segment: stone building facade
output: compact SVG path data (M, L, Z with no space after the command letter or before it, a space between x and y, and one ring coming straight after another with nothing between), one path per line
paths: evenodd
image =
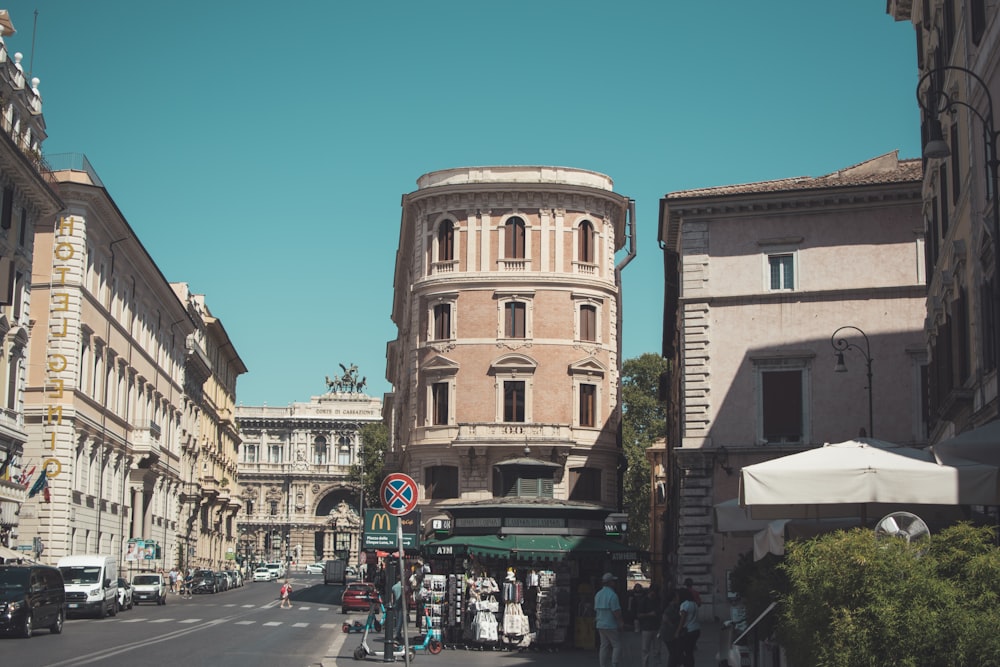
M926 442L923 407L927 351L921 331L925 313L924 235L921 214L921 163L890 153L830 174L670 193L661 201L659 236L667 269L663 352L674 369L667 386L668 410L667 441L650 453L655 477L654 512L659 523L654 557L671 583L691 576L705 601L704 615L727 616L727 576L740 554L751 549L751 539L714 533L713 506L738 496L739 469L746 465L866 434L892 442L919 446ZM846 339L873 358L873 385L868 384L865 358L855 347L843 353L847 372L835 372L837 358L833 335ZM873 410L868 413L868 386L872 386Z
M445 504L517 497L576 501L611 510L619 506L621 482L620 415L621 269L632 255L624 252L620 265L615 256L631 242L630 199L614 192L610 177L580 169L517 166L448 169L420 176L417 190L404 196L391 314L399 335L388 344L386 377L394 388L385 400L391 440L387 469L405 472L419 483L424 522Z
M998 120L994 100L1000 100L1000 6L980 0L889 0L886 11L897 20L913 22L917 39L917 70L921 108L921 136L926 150L935 139L938 151L925 160L923 191L923 222L927 236L927 290L924 334L929 352L929 440L932 444L985 424L1000 417L998 390L1000 343L1000 214L998 210L996 164L989 166L999 150L997 136L988 136L986 131L995 132Z
M173 283L172 287L195 323L195 330L189 334L185 346L184 386L181 477L182 481L179 510L178 559L181 567L204 567L219 569L235 565L238 536L236 518L242 506L238 488L238 459L241 440L235 417L236 382L239 376L248 372L221 321L211 314L204 295L193 294L186 283Z
M151 562L130 562L131 567L160 567L176 549L178 499L182 491L182 441L185 424L183 377L186 338L195 328L184 304L178 299L84 156L52 156L53 176L66 208L52 221L36 229L30 315L37 335L31 339L25 420L29 436L26 458L48 473L48 503L40 494L22 507L23 536L42 538L48 562L70 553L124 554L129 538L157 543L160 555Z
M361 500L358 481L351 476L352 467L361 465L361 426L382 420L382 402L360 392L357 382L350 386L340 385L326 394L284 407L256 406L238 406L235 413L243 443L238 465L239 501L245 510L237 515L240 555L251 562L269 561L312 562L339 557L356 564L359 558L361 530Z
M24 411L30 319L29 313L35 225L47 223L62 205L47 176L47 167L40 158L46 132L37 78L27 81L21 63L21 53L10 53L4 39L14 32L8 16L0 24L0 379L0 528L0 547L16 547L26 534L19 528L22 503L27 501L27 487L21 482L32 467L24 452L28 436L24 421Z

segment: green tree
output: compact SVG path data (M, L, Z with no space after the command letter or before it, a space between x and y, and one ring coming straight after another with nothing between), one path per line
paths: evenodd
M908 667L935 667L1000 665L1000 610L1000 551L994 546L992 530L962 524L945 529L932 537L929 549L922 551L900 539L877 540L871 530L842 531L786 545L786 559L782 567L788 578L788 593L781 598L777 635L792 664L842 667L894 665Z
M666 413L658 398L660 377L667 370L668 361L655 353L646 353L638 357L624 361L622 369L622 438L626 467L623 483L623 506L628 516L630 544L642 549L649 549L650 495L650 467L644 452L657 439L664 437L666 426Z
M352 482L357 483L361 480L364 493L364 507L372 507L378 505L378 493L384 474L384 463L388 449L389 443L387 426L382 422L365 423L359 430L361 446L361 458L364 464L351 466L350 478Z

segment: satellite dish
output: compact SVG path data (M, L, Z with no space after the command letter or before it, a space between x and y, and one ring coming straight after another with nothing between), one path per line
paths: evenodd
M930 541L930 532L926 523L917 515L903 511L899 511L888 514L879 521L875 529L876 540L883 540L895 538L904 539L907 543L915 546L922 551L926 549Z

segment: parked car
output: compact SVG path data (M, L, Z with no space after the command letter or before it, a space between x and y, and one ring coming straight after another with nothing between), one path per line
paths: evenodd
M349 576L357 576L358 573L356 568L354 566L348 565L345 569L345 574Z
M230 582L227 574L223 571L219 571L215 573L218 589L220 592L229 590L230 586Z
M229 570L229 575L231 579L231 587L239 587L243 586L244 582L242 572L239 570Z
M217 579L215 573L209 570L196 570L193 575L191 586L192 593L217 593L219 589Z
M325 569L325 561L321 561L316 563L310 564L306 566L306 572L309 574L322 574Z
M265 581L270 581L274 579L274 572L270 569L266 567L259 567L254 570L252 581L256 582Z
M285 576L285 568L283 563L279 562L266 563L266 567L271 570L275 573L273 578L276 580Z
M36 627L47 627L52 634L60 634L64 628L66 596L63 577L58 569L41 565L0 565L0 631L16 633L25 638L30 638Z
M373 583L363 582L355 582L347 585L342 595L341 612L346 613L349 611L369 611L371 602L378 598L378 592L376 587Z
M132 586L126 579L119 577L117 581L118 589L118 610L128 609L132 609L134 605L134 594Z
M159 605L166 605L167 586L163 576L159 574L135 574L132 581L133 597L134 603L145 602L154 602Z

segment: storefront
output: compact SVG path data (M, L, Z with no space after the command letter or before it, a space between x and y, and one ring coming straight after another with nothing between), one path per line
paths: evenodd
M451 535L439 534L423 544L422 552L433 573L447 576L441 613L442 639L448 644L550 647L571 646L593 648L595 644L592 602L603 572L612 571L624 582L628 565L641 559L643 554L619 540L605 536L605 522L609 510L592 504L563 501L525 502L524 498L509 503L502 499L442 507L451 516Z

